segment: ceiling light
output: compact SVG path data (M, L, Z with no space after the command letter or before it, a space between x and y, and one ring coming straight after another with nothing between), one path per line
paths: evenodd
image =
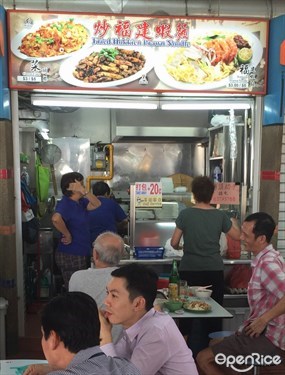
M160 106L162 110L198 110L202 109L207 110L212 110L216 109L216 110L239 109L250 109L250 104L247 102L227 102L222 100L219 102L212 102L210 101L206 102L200 101L202 102L196 102L192 101L186 102L180 101L182 102L161 102L161 106Z
M53 106L57 107L94 108L108 108L131 109L158 109L158 102L154 100L147 100L141 99L140 101L132 100L109 99L107 98L98 99L90 98L71 97L49 96L43 96L33 95L31 99L32 104L38 106L47 106L51 107Z

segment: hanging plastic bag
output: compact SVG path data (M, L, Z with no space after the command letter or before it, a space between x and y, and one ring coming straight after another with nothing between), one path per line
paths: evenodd
M46 202L48 198L49 193L50 179L50 169L46 167L42 166L42 165L40 160L38 156L36 159L36 189L38 200L41 202Z
M33 244L37 242L38 241L39 227L39 220L35 217L34 216L31 220L24 222L22 222L22 236L24 241L30 244Z

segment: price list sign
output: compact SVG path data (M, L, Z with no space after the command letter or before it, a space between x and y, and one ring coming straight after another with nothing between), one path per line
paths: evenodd
M216 183L215 186L215 190L210 203L213 204L239 205L240 201L240 186L235 184L234 182L227 182L229 183L223 182L225 183Z
M162 205L162 187L161 182L136 182L135 185L135 202L136 207L161 207Z

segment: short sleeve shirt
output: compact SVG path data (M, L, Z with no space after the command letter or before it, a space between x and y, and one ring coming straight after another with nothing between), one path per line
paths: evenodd
M98 235L104 232L109 231L116 233L117 231L117 224L127 218L127 216L119 204L113 199L108 198L104 197L98 197L101 203L101 205L96 209L88 212L89 222L91 234L91 240L92 242L96 239Z
M222 232L226 233L230 230L232 223L229 217L223 211L216 209L203 209L191 207L181 210L181 212L176 220L176 227L183 231L184 247L184 253L180 263L180 271L216 271L223 270L223 262L220 253L220 237Z
M91 252L91 246L89 225L88 216L87 206L89 202L87 199L83 198L78 201L74 201L68 197L65 196L58 202L56 207L55 212L59 213L64 221L67 228L71 234L72 238L72 244L66 245L59 241L58 251L69 254L74 255L85 256L89 256Z
M252 276L248 285L248 299L250 310L250 315L240 328L241 330L251 321L262 315L276 305L279 300L285 295L285 265L284 260L278 251L274 250L273 246L269 245L254 258L252 262ZM282 314L269 322L266 328L265 335L272 343L283 350L285 350L285 314Z

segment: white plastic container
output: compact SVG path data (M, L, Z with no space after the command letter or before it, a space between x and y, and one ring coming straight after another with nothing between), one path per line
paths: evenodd
M5 317L7 310L8 305L8 301L2 297L0 297L0 360L2 360L6 358L6 345L5 326Z

